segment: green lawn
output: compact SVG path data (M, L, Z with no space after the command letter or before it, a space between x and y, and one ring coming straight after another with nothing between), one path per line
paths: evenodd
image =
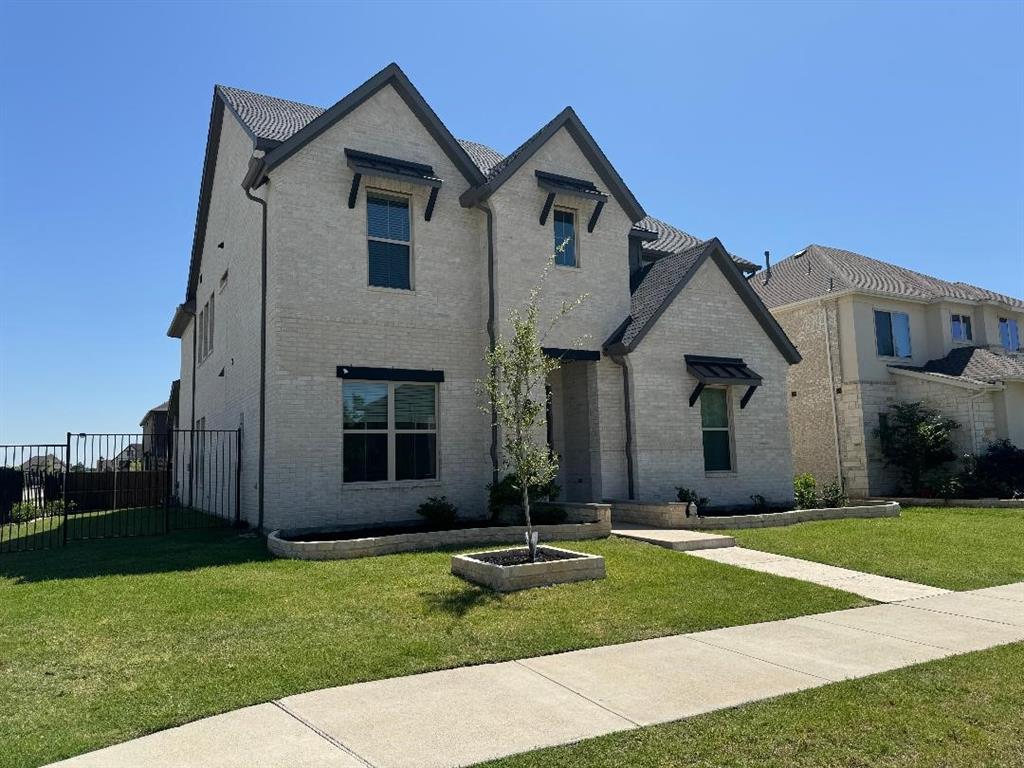
M1024 643L1011 645L920 665L859 680L844 682L677 722L592 739L569 746L552 748L487 763L488 768L611 768L743 767L814 768L837 766L848 768L940 768L1024 765Z
M787 527L721 531L735 536L741 546L782 554L954 590L967 590L1010 583L1024 580L1024 510L987 508L912 508L904 509L900 518L853 519L803 523Z
M34 766L221 711L311 689L475 663L494 661L857 606L866 602L847 593L700 560L648 545L616 539L567 545L606 556L608 579L501 596L466 584L448 573L450 554L440 552L321 563L269 559L261 539L220 531L203 531L148 538L73 543L65 549L0 555L0 765Z

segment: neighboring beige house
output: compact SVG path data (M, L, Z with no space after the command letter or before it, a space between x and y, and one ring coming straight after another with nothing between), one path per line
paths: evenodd
M795 344L804 360L789 370L790 426L796 472L810 472L822 481L840 477L851 496L868 496L895 492L895 474L884 465L875 431L881 414L895 401L923 401L962 423L954 438L959 453L979 453L993 440L1006 439L1024 447L1024 356L1020 350L1024 327L1024 301L964 283L948 282L841 249L812 245L752 278L751 284Z
M551 378L549 441L562 457L562 499L586 501L611 498L674 499L677 485L693 487L720 505L749 504L752 493L783 504L792 499L786 371L800 356L746 281L756 266L730 256L717 239L701 241L647 215L572 109L567 108L506 157L481 144L455 139L399 68L393 63L327 110L218 85L215 90L186 297L167 333L181 339L181 383L175 420L179 428L242 429L242 516L262 528L360 525L414 519L417 506L430 496L445 495L466 514L486 514L486 485L499 476L499 436L481 407L478 382L485 377L484 351L505 326L508 309L522 305L558 243L568 241L545 285L546 309L585 293L590 298L544 341L548 352L565 363Z

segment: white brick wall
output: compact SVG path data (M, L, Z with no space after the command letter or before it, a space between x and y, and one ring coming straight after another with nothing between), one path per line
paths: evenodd
M709 498L712 505L750 504L750 494L763 494L770 502L787 503L792 500L792 465L787 422L787 362L765 334L714 262L708 259L629 357L632 375L635 434L637 499L646 500L675 500L677 485L692 488ZM765 380L743 411L738 404L746 388L730 387L735 444L735 471L727 474L705 474L699 402L691 409L687 400L698 382L685 369L684 353L743 358Z

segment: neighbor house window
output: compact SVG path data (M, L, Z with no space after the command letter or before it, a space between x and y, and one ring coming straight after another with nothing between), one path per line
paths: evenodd
M1017 319L999 318L999 332L1001 345L1007 350L1014 352L1020 350L1020 343Z
M367 222L369 278L369 285L407 290L411 288L411 233L409 199L369 193L367 197Z
M577 266L577 256L575 222L575 215L573 211L562 209L555 209L553 216L554 224L554 235L555 261L556 265L573 267Z
M732 454L728 397L728 388L705 388L700 396L705 471L728 471L732 469Z
M214 293L206 303L200 312L197 319L197 333L196 340L197 348L196 352L197 358L200 363L213 351L214 317Z
M951 314L951 331L953 340L962 342L971 341L973 337L971 323L971 318L969 315L955 314Z
M362 382L344 381L343 388L343 478L345 483L435 479L437 475L436 443L437 439L437 388L435 384L395 382Z
M906 358L911 357L911 344L909 322L909 317L906 313L875 310L874 314L877 352L879 356Z

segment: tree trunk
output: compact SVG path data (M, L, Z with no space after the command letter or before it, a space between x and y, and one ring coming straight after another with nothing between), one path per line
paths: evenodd
M521 481L522 489L522 503L525 517L527 545L529 550L530 562L536 562L536 545L533 538L533 531L530 512L528 488L528 483Z

